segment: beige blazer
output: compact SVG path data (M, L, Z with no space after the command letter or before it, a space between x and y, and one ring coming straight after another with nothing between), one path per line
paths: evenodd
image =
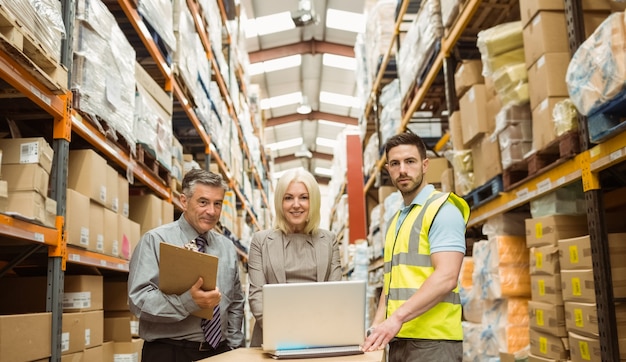
M251 311L256 320L251 339L250 347L259 347L262 342L262 288L264 284L286 283L285 264L283 244L283 233L278 230L267 230L257 232L253 235L249 251L248 268L250 285L249 292L249 303ZM317 268L317 281L336 281L342 279L342 274L339 247L335 234L329 231L319 229L317 234L313 236L313 243L316 252Z

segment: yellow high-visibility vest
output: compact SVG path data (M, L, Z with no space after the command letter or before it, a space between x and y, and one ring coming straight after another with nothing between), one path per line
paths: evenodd
M387 316L392 314L416 292L434 271L430 257L430 246L428 234L435 216L445 202L450 202L462 212L465 222L467 223L470 211L467 202L453 193L443 193L434 190L423 205L415 205L404 220L396 236L396 228L400 212L392 219L387 230L384 254L384 289L387 302ZM462 311L458 285L444 300L425 313L411 320L404 323L396 337L442 340L463 340L463 334L461 320Z

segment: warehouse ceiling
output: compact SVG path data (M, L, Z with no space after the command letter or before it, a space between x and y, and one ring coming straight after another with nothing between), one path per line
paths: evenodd
M334 153L334 143L339 133L349 126L356 126L362 110L356 105L356 79L354 55L354 46L358 32L363 32L365 19L364 13L366 5L373 0L286 0L278 1L256 0L242 0L242 20L253 19L249 24L255 24L246 34L246 45L251 65L249 71L251 75L250 83L258 86L250 87L258 90L265 123L263 144L271 150L274 176L280 175L281 171L298 167L306 167L323 183L328 181ZM318 17L318 21L307 25L295 26L294 21L289 19L285 30L264 34L263 21L269 21L272 25L280 27L280 17L294 18L298 21L306 22L306 17L311 14ZM311 106L311 113L301 114L296 111L303 100ZM278 70L271 70L277 63L291 61L291 66ZM338 14L339 24L332 23ZM308 2L311 6L311 11L307 10ZM344 29L354 25L352 30ZM279 14L273 18L268 16Z

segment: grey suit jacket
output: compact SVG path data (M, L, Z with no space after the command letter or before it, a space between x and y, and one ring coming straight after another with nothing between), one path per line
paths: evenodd
M250 284L249 293L249 303L251 311L256 320L251 339L251 347L259 347L262 342L262 314L263 310L262 289L264 284L286 283L285 264L283 244L283 233L278 230L267 230L254 233L250 246L248 268ZM318 229L318 233L313 236L313 244L316 250L317 272L317 281L336 281L342 279L342 274L339 247L335 234L329 231Z

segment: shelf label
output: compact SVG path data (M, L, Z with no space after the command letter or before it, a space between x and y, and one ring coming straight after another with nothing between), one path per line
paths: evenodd
M68 351L70 347L70 336L69 332L64 332L66 333L62 333L61 338L61 351L64 352Z
M41 233L35 232L33 236L36 241L40 242L44 242L45 240L45 238L43 234Z
M107 266L107 262L106 260L102 260L101 258L100 263L100 265L103 266L107 267L105 266Z
M81 260L81 259L80 255L76 254L69 254L68 259L75 262L80 262Z
M63 302L62 300L63 309L74 309L91 308L91 292L74 292L72 293L64 293L63 296Z
M51 98L46 96L35 87L34 86L30 86L30 89L31 93L41 100L47 105L49 106L52 104L52 100Z
M118 269L123 270L127 270L126 264L120 263L117 264L118 268Z
M138 353L125 354L115 353L113 357L113 361L116 362L136 362L139 360Z
M549 191L552 187L551 181L548 177L548 179L546 179L537 183L537 192L542 193Z
M529 197L529 192L527 188L526 188L522 190L521 190L516 193L517 198L521 200L523 200Z
M555 181L555 186L558 186L556 187L563 185L565 182L565 178L566 177L562 176L560 177L556 180ZM575 178L572 176L570 176L570 178Z
M622 148L611 153L609 156L610 161L613 162L617 160L622 157L623 153L623 152Z

